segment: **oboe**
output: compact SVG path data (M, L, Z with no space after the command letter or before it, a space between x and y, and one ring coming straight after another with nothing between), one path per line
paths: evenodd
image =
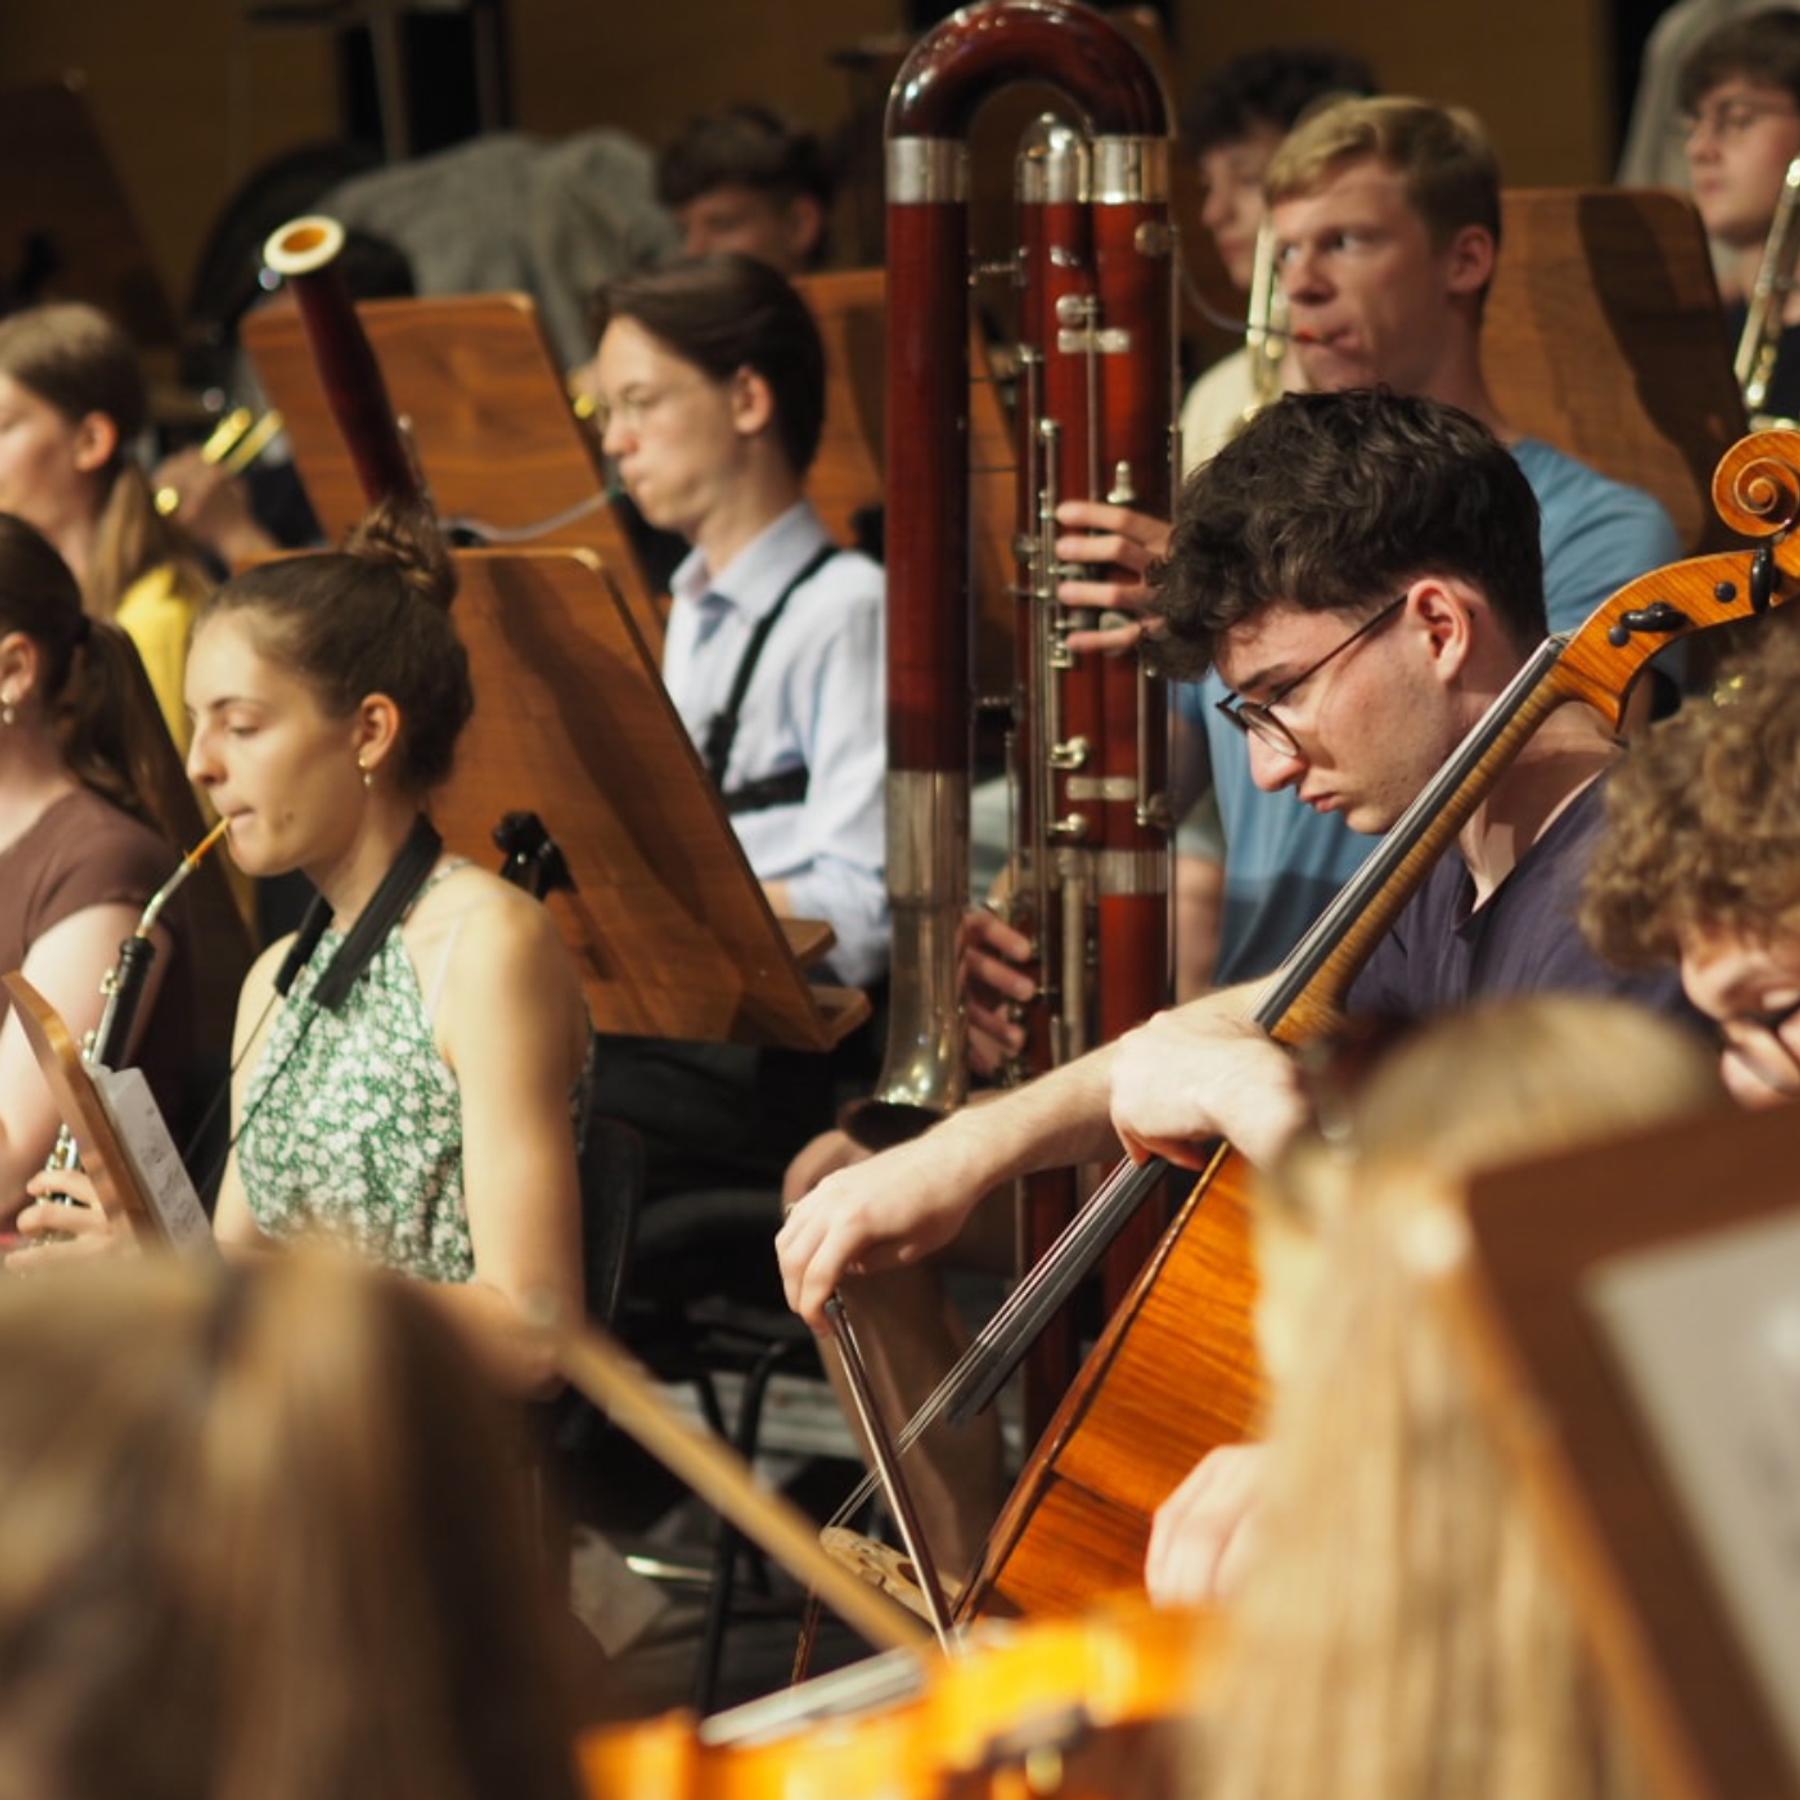
M175 870L148 902L132 934L121 944L117 961L99 983L106 1002L98 1026L82 1040L83 1063L113 1068L126 1052L156 950L151 934L167 905L225 834L228 822L220 820L192 850L185 854ZM79 1166L72 1127L65 1121L44 1167L47 1172L64 1171ZM78 1204L65 1196L52 1196L61 1204Z

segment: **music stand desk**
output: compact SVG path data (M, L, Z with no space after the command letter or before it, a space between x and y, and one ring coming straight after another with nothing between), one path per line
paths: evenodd
M829 925L776 919L661 678L656 656L592 550L461 551L455 616L471 660L478 706L459 746L456 770L434 809L449 846L485 861L500 816L515 809L537 812L565 858L575 889L549 895L549 904L577 961L595 1026L605 1032L829 1050L870 1013L866 993L809 982L803 968L834 941Z
M593 550L646 635L659 643L662 613L606 493L605 471L592 427L577 416L531 299L521 293L495 293L361 302L356 309L441 522L522 534L533 547L570 546ZM337 541L363 516L367 503L325 395L296 309L278 302L248 316L242 332L264 389L283 415L299 474L327 536Z
M1681 1499L1668 1446L1655 1432L1596 1299L1595 1281L1645 1250L1701 1250L1740 1228L1795 1218L1800 1209L1800 1106L1766 1112L1710 1114L1617 1143L1481 1174L1466 1191L1470 1246L1444 1284L1452 1318L1471 1348L1481 1393L1508 1449L1513 1452L1616 1702L1661 1789L1673 1796L1764 1796L1800 1792L1800 1768L1787 1750L1690 1509Z

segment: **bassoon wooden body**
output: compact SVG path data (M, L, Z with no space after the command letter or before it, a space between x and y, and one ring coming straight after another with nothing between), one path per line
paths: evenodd
M1058 603L1057 502L1111 497L1166 515L1172 492L1174 242L1168 212L1170 113L1158 77L1137 47L1101 15L1068 0L992 0L958 13L921 40L896 79L888 109L888 878L895 927L889 1049L876 1100L927 1122L961 1103L965 1088L956 964L957 928L967 900L971 690L968 514L968 128L979 106L999 88L1028 77L1059 89L1075 121L1038 127L1020 162L1019 504L1011 917L1041 948L1030 1073L1144 1020L1169 998L1166 712L1162 685L1137 651L1106 657L1069 651L1070 620ZM1051 1179L1028 1190L1024 1237L1027 1260L1041 1253L1073 1211L1073 1185ZM1035 1394L1059 1394L1073 1371L1073 1341L1064 1325L1053 1367L1039 1365ZM1143 1260L1155 1228L1119 1254Z
M394 411L380 367L360 323L338 261L344 242L343 228L333 219L315 215L292 220L270 236L264 247L264 264L282 277L295 298L325 395L370 507L388 498L414 502L424 498L422 486Z

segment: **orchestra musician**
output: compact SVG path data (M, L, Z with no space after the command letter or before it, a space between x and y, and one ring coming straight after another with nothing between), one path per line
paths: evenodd
M135 352L124 334L96 308L71 301L30 308L0 321L0 508L32 523L51 541L77 578L90 616L119 624L137 646L174 742L185 753L190 728L183 704L183 662L197 609L211 584L190 539L156 510L150 483L132 455L147 418L147 393Z
M1731 257L1730 275L1739 295L1727 309L1727 329L1735 345L1744 332L1749 306L1780 209L1788 165L1800 152L1800 14L1780 7L1732 20L1703 37L1680 69L1678 93L1694 202L1709 235ZM1759 410L1788 419L1800 413L1800 359L1788 334L1800 323L1800 304L1789 286L1777 291L1772 332L1779 347L1773 377ZM1791 285L1792 269L1771 272Z
M1515 454L1469 414L1431 400L1359 389L1280 400L1186 485L1158 594L1172 658L1215 670L1256 782L1371 835L1391 826L1545 634L1537 500ZM909 1265L949 1241L983 1194L1030 1171L1108 1155L1116 1137L1135 1158L1155 1154L1195 1167L1201 1144L1222 1135L1258 1164L1275 1155L1302 1115L1289 1054L1248 1022L1256 990L1249 983L1160 1014L1143 1027L981 1107L955 1114L913 1142L831 1175L793 1208L777 1242L789 1301L818 1329L824 1302L847 1274ZM1479 995L1555 988L1623 992L1679 1016L1686 1011L1672 977L1619 975L1596 958L1575 927L1576 894L1601 820L1600 797L1617 745L1595 714L1562 709L1523 749L1378 946L1351 990L1350 1009L1427 1016Z
M1299 1134L1258 1184L1259 1335L1275 1392L1255 1511L1222 1538L1200 1531L1203 1553L1224 1556L1230 1598L1222 1657L1201 1701L1202 1792L1211 1800L1324 1800L1377 1793L1392 1800L1537 1794L1597 1799L1648 1794L1514 1465L1491 1435L1464 1352L1433 1289L1438 1267L1421 1251L1434 1227L1452 1227L1460 1179L1488 1166L1639 1130L1717 1103L1718 1087L1703 1046L1690 1034L1617 998L1539 993L1475 1005L1404 1038L1347 1092L1328 1069L1319 1083L1319 1127ZM1153 1586L1198 1594L1220 1586L1207 1567L1183 1567L1183 1533L1161 1528L1151 1548ZM1464 1103L1445 1104L1446 1069Z
M1779 620L1721 677L1713 704L1697 699L1654 728L1621 769L1608 795L1607 818L1588 880L1582 920L1601 953L1623 968L1679 967L1688 997L1719 1027L1722 1077L1732 1096L1746 1106L1769 1106L1800 1097L1800 934L1794 922L1800 895L1800 726L1794 703L1800 688L1800 646L1787 620Z
M118 626L88 616L70 568L36 528L0 512L0 970L20 970L59 1013L77 1039L98 1026L103 1006L102 982L147 903L175 868L176 855L154 816L141 732L161 729L154 718L138 720L133 703L135 650ZM181 1138L195 1119L187 1077L196 1054L193 945L187 909L178 903L151 934L155 945L134 1038L151 1088ZM24 1204L27 1179L42 1167L59 1130L56 1106L7 998L0 994L0 1218L9 1222Z
M571 1694L508 1432L466 1353L419 1287L309 1253L221 1266L161 1256L86 1268L66 1281L0 1283L0 1548L0 1789L79 1800L130 1793L145 1800L310 1800L375 1793L396 1800L575 1800Z
M1408 98L1344 99L1309 116L1274 153L1265 183L1300 370L1307 388L1328 392L1378 384L1456 405L1482 421L1508 445L1535 494L1548 616L1554 629L1572 628L1624 580L1675 558L1681 546L1659 503L1508 427L1486 386L1481 360L1482 318L1499 251L1500 170L1484 131L1469 113ZM1244 739L1217 709L1224 683L1214 673L1171 692L1178 734L1203 735L1222 834L1211 842L1190 826L1177 838L1176 887L1183 926L1217 918L1217 951L1191 961L1200 932L1178 941L1179 991L1244 981L1273 969L1356 868L1367 847L1340 815L1296 806L1289 795L1261 792ZM1168 527L1144 515L1094 502L1063 502L1057 555L1072 564L1107 564L1090 579L1062 583L1066 602L1104 612L1140 611L1151 595L1146 572L1168 549ZM972 1065L994 1070L1023 1048L1035 985L1022 967L1033 947L998 918L976 913L965 925L963 986ZM886 1300L881 1281L858 1282L860 1309L881 1322L877 1378L888 1363L929 1373L911 1383L923 1393L953 1354L934 1275L912 1269ZM789 1175L790 1200L853 1154L841 1141L814 1146ZM988 1501L975 1491L940 1534L947 1542L972 1538ZM1125 646L1140 628L1129 624L1103 634L1075 634L1075 646ZM1647 712L1648 691L1633 700L1637 717ZM934 1483L925 1481L920 1505L930 1505Z
M1407 98L1350 99L1327 105L1303 121L1276 151L1267 171L1267 197L1301 373L1309 390L1332 392L1379 385L1458 406L1505 442L1532 489L1549 621L1558 630L1572 628L1621 583L1680 554L1674 526L1658 502L1507 426L1487 387L1481 364L1482 317L1498 254L1501 175L1486 133L1468 112ZM1340 812L1297 807L1289 795L1266 792L1253 771L1247 742L1218 709L1227 691L1217 672L1205 672L1171 691L1178 734L1203 735L1223 844L1178 839L1176 888L1184 924L1199 914L1219 917L1217 954L1196 971L1181 948L1181 991L1195 991L1208 979L1227 986L1270 972L1354 872L1367 847ZM1145 515L1092 501L1065 501L1056 553L1068 563L1107 565L1060 588L1066 603L1105 612L1141 612L1151 596L1147 572L1168 550L1168 526ZM991 1070L1020 1052L1028 1033L1019 1013L1036 992L1021 963L1032 951L1021 935L990 915L976 914L965 924L964 993L972 1064ZM945 1360L940 1305L919 1298L920 1277L909 1274L906 1292L887 1305L876 1283L861 1283L863 1308L881 1307L887 1339L908 1342L910 1362L940 1370ZM827 1143L811 1150L789 1179L795 1197L850 1153ZM1140 624L1072 636L1076 648L1120 648L1135 642ZM1634 699L1634 717L1648 713L1648 687Z
M1198 87L1183 113L1185 148L1197 161L1205 196L1201 217L1234 288L1247 297L1254 281L1258 238L1265 215L1264 185L1269 165L1285 137L1309 111L1329 98L1376 93L1378 85L1374 72L1361 58L1328 47L1270 46L1236 56ZM1258 400L1249 347L1242 347L1214 364L1189 388L1180 416L1183 468L1191 470L1210 458L1234 433ZM1292 347L1282 361L1282 389L1291 392L1305 385Z
M1622 583L1681 554L1681 544L1666 511L1646 493L1609 480L1549 445L1511 430L1489 392L1481 365L1482 317L1499 250L1501 172L1480 123L1464 110L1399 97L1340 101L1307 119L1281 147L1268 171L1267 195L1296 350L1308 389L1321 392L1380 385L1457 406L1485 424L1511 449L1538 502L1546 600L1552 629L1572 629ZM1361 862L1363 847L1341 817L1307 811L1259 793L1242 735L1228 728L1217 708L1225 684L1212 672L1172 696L1184 721L1203 728L1225 837L1223 920L1215 979L1222 985L1269 972ZM1111 610L1141 610L1149 594L1141 575L1168 545L1164 523L1089 502L1066 502L1058 515L1071 532L1058 540L1058 554L1071 561L1114 565L1105 579L1063 584L1068 603ZM1127 624L1106 641L1134 640L1137 628ZM1648 714L1648 688L1637 699L1637 718Z
M234 1048L232 1143L213 1222L222 1249L242 1256L316 1232L343 1240L368 1259L421 1280L502 1387L529 1394L555 1385L541 1334L523 1328L527 1304L580 1310L581 1230L572 1112L591 1037L573 969L549 915L526 894L443 850L424 813L473 707L466 654L448 617L455 572L428 519L391 502L366 519L341 552L265 563L218 588L200 618L188 663L188 697L195 727L188 772L227 822L233 860L252 876L301 869L318 888L331 923L298 969L284 969L293 940L278 940L254 964L242 990ZM87 1207L34 1204L19 1219L26 1235L70 1234L70 1243L34 1243L8 1260L18 1270L110 1248L114 1232L84 1175L34 1176L32 1194L68 1193Z
M715 114L693 118L657 157L656 196L673 214L682 234L684 255L695 257L732 252L750 255L791 277L824 264L835 183L825 150L814 133L800 129L760 104L742 103Z
M598 297L604 323L595 366L605 449L644 518L693 546L676 573L662 671L671 698L712 776L745 853L777 915L826 920L837 940L824 965L842 983L868 987L886 975L889 929L884 869L883 574L867 556L835 546L802 489L819 443L825 400L824 356L817 327L803 300L775 269L744 255L722 255L610 282ZM601 1065L600 1104L645 1134L650 1195L706 1188L777 1188L789 1156L833 1116L832 1060L797 1052L609 1037Z

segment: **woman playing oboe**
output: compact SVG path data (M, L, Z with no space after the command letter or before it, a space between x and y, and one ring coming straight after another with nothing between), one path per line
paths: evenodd
M186 677L194 732L188 772L227 823L233 860L253 876L303 870L329 905L331 924L288 984L277 982L293 940L273 944L245 980L234 1049L233 1144L215 1214L215 1235L229 1253L325 1232L376 1262L427 1282L502 1383L528 1393L549 1382L546 1353L521 1325L528 1301L574 1310L581 1304L580 1223L571 1107L590 1037L576 978L550 918L536 902L491 874L444 854L424 817L428 794L444 779L473 702L465 653L448 618L454 571L426 519L391 506L371 515L342 553L267 563L222 586L200 616ZM17 1252L11 1267L106 1245L111 1229L99 1211L37 1205L20 1219L26 1234L77 1229L77 1242ZM59 1175L33 1180L34 1193L92 1194Z

